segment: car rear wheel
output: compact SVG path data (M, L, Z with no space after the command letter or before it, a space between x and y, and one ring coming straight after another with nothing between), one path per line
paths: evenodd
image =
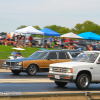
M18 70L11 70L13 74L17 75L22 72Z
M67 83L68 82L63 82L55 81L55 84L59 87L64 87Z
M30 65L27 70L27 74L31 76L35 75L37 73L37 69L36 65Z
M82 74L77 78L76 82L76 86L80 89L87 89L89 87L90 81L90 77L86 74Z

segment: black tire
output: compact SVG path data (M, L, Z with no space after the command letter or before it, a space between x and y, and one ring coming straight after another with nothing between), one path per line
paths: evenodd
M13 74L17 75L22 72L18 70L11 70Z
M55 81L55 84L59 87L64 87L67 83L68 82L63 82Z
M30 65L27 70L27 74L31 76L35 75L37 73L37 69L36 65Z
M76 85L79 89L83 89L83 90L88 88L90 83L90 77L86 74L83 74L79 75L75 83L76 83Z

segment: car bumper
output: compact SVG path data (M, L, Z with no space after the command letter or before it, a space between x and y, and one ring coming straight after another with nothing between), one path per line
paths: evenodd
M3 64L2 67L4 69L17 70L22 70L23 68L23 67L19 65L11 66Z
M68 75L58 74L54 74L48 73L48 76L50 79L51 80L63 82L75 82L74 78L73 80L73 75ZM55 77L58 75L60 77Z

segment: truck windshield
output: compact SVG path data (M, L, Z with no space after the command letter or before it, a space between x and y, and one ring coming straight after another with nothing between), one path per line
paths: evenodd
M83 53L79 54L74 60L73 58L73 61L84 62L94 63L97 58L99 54L100 53Z
M33 58L40 59L44 59L48 53L49 52L44 52L38 51L29 56L29 58Z

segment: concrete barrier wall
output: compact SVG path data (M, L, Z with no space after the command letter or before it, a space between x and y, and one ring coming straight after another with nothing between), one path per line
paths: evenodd
M28 94L24 95L26 94L18 95L13 95L9 96L5 95L1 96L0 94L0 100L100 100L100 93L66 93L62 94L58 93L60 94Z
M27 95L13 96L0 96L0 100L89 100L85 95L85 93L80 93L76 94L46 94L48 95L44 94L38 95L39 94L35 95Z

